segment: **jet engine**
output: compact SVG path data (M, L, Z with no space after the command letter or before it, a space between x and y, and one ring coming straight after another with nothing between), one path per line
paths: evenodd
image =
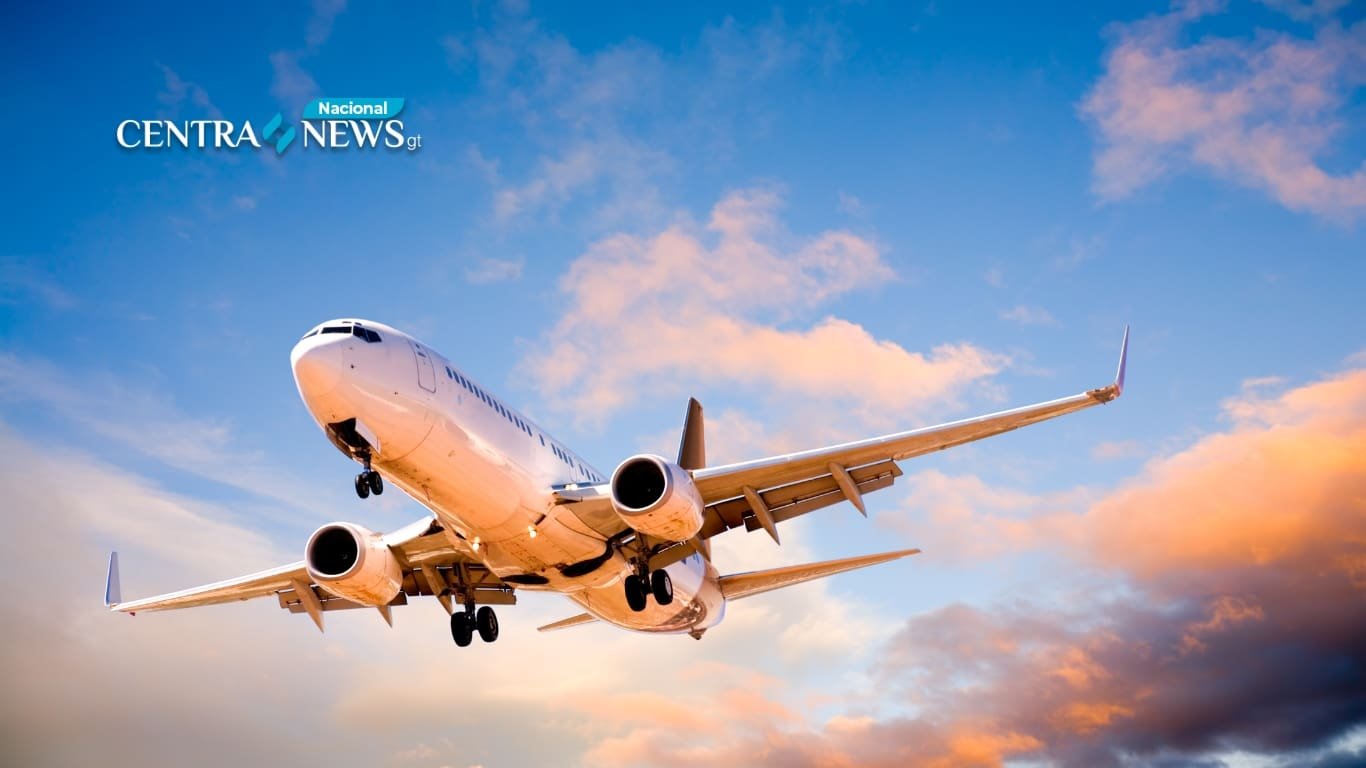
M379 534L355 524L340 522L323 525L311 535L306 546L305 563L310 577L324 589L338 597L369 606L387 605L394 599L402 586L402 570L396 558Z
M689 473L677 465L655 455L645 454L629 458L618 466L612 476L610 486L613 506L626 524L639 533L669 541L685 541L695 536L702 527L704 511L703 501Z

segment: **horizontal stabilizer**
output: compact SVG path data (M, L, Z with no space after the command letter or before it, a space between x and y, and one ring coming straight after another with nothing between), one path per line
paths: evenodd
M859 556L835 560L723 576L720 580L721 592L727 600L734 600L828 576L895 560L919 553L920 549L909 549L878 554Z
M582 613L577 615L542 626L537 629L541 632L546 632L559 630L591 623L599 619L587 613Z

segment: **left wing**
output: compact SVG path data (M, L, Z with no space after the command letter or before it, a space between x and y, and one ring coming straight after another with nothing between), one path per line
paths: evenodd
M707 510L698 538L703 540L740 525L751 531L761 528L778 541L777 523L847 499L866 516L863 494L891 486L902 473L896 462L1001 434L1108 402L1122 395L1127 363L1128 327L1125 329L1116 376L1111 384L1067 397L982 416L811 450L727 465L690 470ZM559 490L556 495L561 502L575 504L575 511L586 521L625 528L612 510L609 485Z
M377 607L388 622L392 605L406 605L408 596L435 595L450 613L453 608L450 595L462 582L480 604L516 604L513 588L488 570L458 538L449 536L434 518L426 518L384 536L384 540L403 568L403 582L399 594L389 604ZM105 601L111 611L130 613L169 610L219 604L277 595L280 606L293 613L308 613L321 631L323 627L322 612L367 607L333 595L313 582L302 560L240 577L138 600L121 601L117 552L110 559Z

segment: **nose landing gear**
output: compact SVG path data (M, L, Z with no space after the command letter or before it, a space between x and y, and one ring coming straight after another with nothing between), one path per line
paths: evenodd
M364 470L356 476L354 482L355 490L359 498L364 499L373 494L377 496L382 494L384 489L383 480L379 473L371 469L371 458L368 452L361 454Z

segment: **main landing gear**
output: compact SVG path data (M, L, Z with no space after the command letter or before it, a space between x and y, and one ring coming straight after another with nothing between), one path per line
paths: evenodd
M470 645L476 631L482 640L487 643L495 642L499 635L498 621L493 608L484 605L475 612L473 602L466 605L464 610L459 610L452 613L450 619L451 633L456 646L463 647Z
M373 494L377 496L382 494L384 489L382 478L379 473L371 469L371 459L368 453L360 455L365 469L355 477L354 485L356 493L362 500Z
M649 572L647 561L637 564L637 572L626 577L624 581L624 590L627 603L633 612L642 612L646 607L649 596L653 595L657 603L662 606L670 605L673 601L673 589L671 579L667 571L660 569Z

